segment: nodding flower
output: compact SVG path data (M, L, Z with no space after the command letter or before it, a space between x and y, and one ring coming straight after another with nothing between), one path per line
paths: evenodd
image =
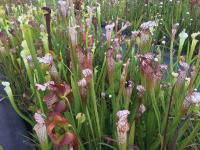
M41 113L42 112L38 110L34 115L34 120L35 118L36 123L34 127L35 128L33 128L36 133L38 138L41 145L46 143L48 139L47 135L47 131L44 118L43 117Z
M127 133L129 130L128 115L131 113L127 110L120 110L122 111L118 111L117 114L118 120L117 124L117 128L118 140L119 144L125 144L127 139Z
M191 93L185 97L182 108L182 112L184 113L188 112L187 111L190 107L192 105L196 104L200 104L200 93L198 92L195 92Z

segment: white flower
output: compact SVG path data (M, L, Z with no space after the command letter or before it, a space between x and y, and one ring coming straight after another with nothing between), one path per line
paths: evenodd
M158 58L154 58L154 61L157 62L158 62Z
M163 40L162 43L164 46L166 43L166 41Z
M191 13L187 12L185 13L188 15Z
M181 24L177 23L174 25L178 26Z

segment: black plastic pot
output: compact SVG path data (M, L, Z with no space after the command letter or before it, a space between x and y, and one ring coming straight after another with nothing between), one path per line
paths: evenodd
M11 105L8 99L3 99L5 100L0 101L0 145L3 149L4 150L30 150L31 148L26 144L28 140L28 138L24 136L28 136L27 132L28 133L23 120L16 114ZM4 94L3 88L1 84L0 85L0 93L3 94ZM1 100L1 96L0 98Z

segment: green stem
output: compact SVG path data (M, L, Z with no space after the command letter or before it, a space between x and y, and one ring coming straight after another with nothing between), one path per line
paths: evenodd
M101 138L101 134L100 125L98 113L97 109L96 98L94 87L94 83L93 78L92 76L91 82L89 86L90 94L93 105L95 118L96 119L97 129L98 134L99 138L100 140Z
M173 50L174 38L172 38L170 46L170 73L174 72L173 71Z

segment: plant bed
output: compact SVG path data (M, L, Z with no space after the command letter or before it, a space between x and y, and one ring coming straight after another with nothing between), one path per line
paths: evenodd
M158 149L168 149L173 150L190 148L194 146L198 148L200 127L199 119L200 97L198 90L200 83L200 54L198 48L200 32L189 34L182 28L182 24L172 23L164 30L161 26L162 20L155 17L142 23L138 22L136 30L129 32L136 24L123 19L114 17L105 21L99 3L91 2L91 4L81 1L67 1L61 0L54 4L51 9L45 6L45 0L38 1L40 7L24 5L9 8L5 11L0 11L2 15L1 21L0 44L0 62L6 78L1 83L15 112L30 126L29 137L33 148L44 150L57 149L65 150L110 149L124 150L129 149L153 150ZM120 3L119 12L128 7L127 3ZM160 31L164 31L165 38L160 39ZM175 8L185 6L186 1L182 6L172 3ZM8 14L14 14L14 18ZM102 27L102 22L106 23ZM53 7L56 3L57 8ZM170 7L166 4L166 8Z

